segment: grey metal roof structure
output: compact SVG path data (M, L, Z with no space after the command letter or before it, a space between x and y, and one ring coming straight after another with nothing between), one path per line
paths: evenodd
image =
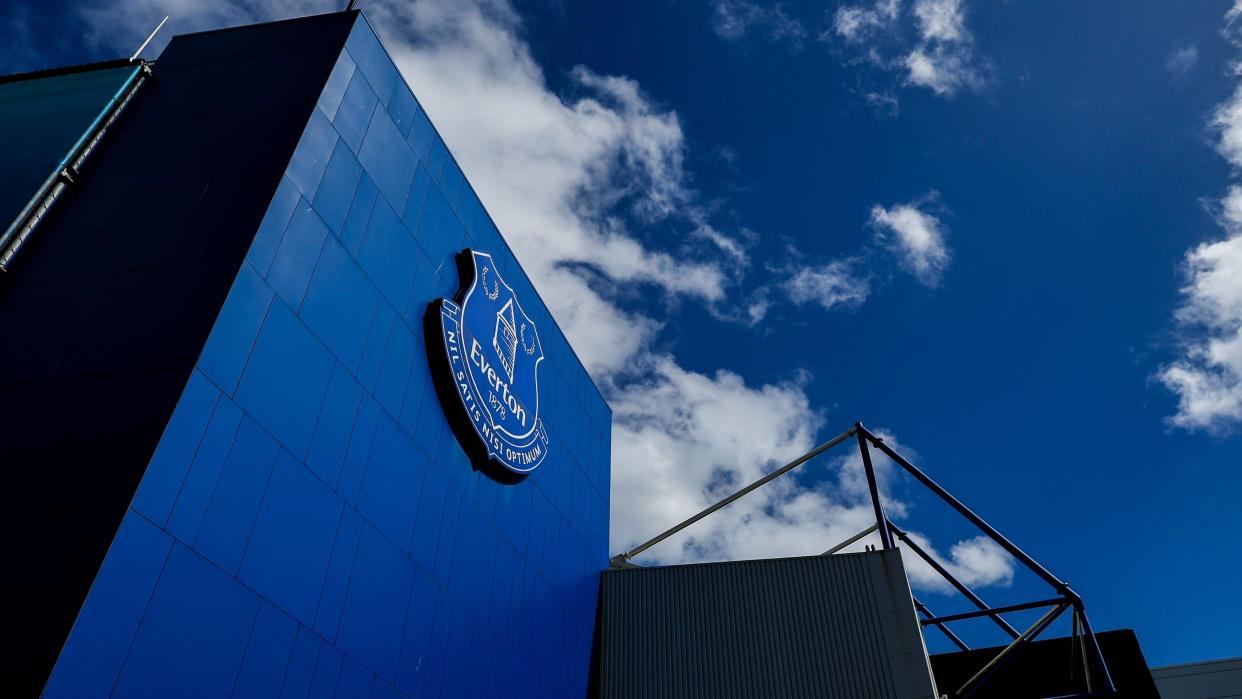
M1151 673L1164 699L1219 699L1242 698L1242 657L1167 666L1152 669Z
M900 553L895 548L854 554L610 570L602 577L599 633L598 696L609 699L674 697L765 698L934 699L937 695Z

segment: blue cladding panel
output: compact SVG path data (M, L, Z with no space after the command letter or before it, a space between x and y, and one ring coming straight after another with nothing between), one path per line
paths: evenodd
M61 663L72 670L55 674L46 689L44 696L50 698L82 696L82 689L92 689L103 693L114 684L117 673L166 561L173 539L139 514L130 511L124 519L110 549L106 563L100 572L61 657Z
M376 110L378 99L367 80L360 72L356 72L350 81L338 111L333 118L333 124L342 139L354 153L358 153L360 149L369 124Z
M378 297L373 286L364 276L354 260L335 238L327 242L311 281L300 316L346 367L356 372L362 354Z
M301 303L329 231L319 215L306 200L301 199L278 246L271 267L265 276L268 283L289 306L296 309Z
M242 417L241 411L229 399L222 399L219 403L183 483L167 525L167 530L185 541L193 540L226 458L230 450Z
M336 695L336 687L339 677L341 666L344 656L331 645L324 644L321 647L310 689L307 695L309 699L330 699Z
M262 274L266 274L275 256L277 248L296 209L301 195L296 185L287 177L282 177L281 181L246 257Z
M319 416L306 464L326 483L333 486L339 483L342 465L348 450L350 438L360 405L362 390L356 381L341 365L337 365Z
M390 682L395 677L407 607L414 578L414 564L392 542L371 526L364 525L358 549L348 595L345 602L337 640L342 648Z
M402 81L396 81L393 86L393 90L388 105L388 111L399 131L404 137L409 135L418 106L413 94L408 90Z
M166 523L189 466L197 451L220 397L220 391L196 370L188 382L175 412L167 427L130 506L161 526Z
M246 417L242 422L222 471L194 542L197 549L211 560L232 573L237 571L279 449L275 440L250 418Z
M343 660L337 683L336 696L341 697L369 697L373 681L373 674L353 659L347 656Z
M359 159L375 181L394 209L400 211L404 209L405 201L413 178L417 160L396 126L385 111L377 110L373 116L359 153Z
M606 564L609 412L419 105L365 22L360 20L333 70L214 328L76 625L48 691L55 696L132 695L336 696L459 696L578 697L584 695L598 573ZM452 256L469 245L490 251L537 323L549 358L541 367L545 421L555 446L540 469L517 485L502 485L473 470L447 423L431 383L421 324L428 304L459 285Z
M304 323L284 304L276 304L270 311L237 391L238 402L295 454L302 455L306 453L324 395L331 377L333 359L324 347L309 331Z
M299 627L284 679L282 690L280 695L281 699L293 697L300 699L307 696L310 686L322 643L319 636L305 627Z
M413 118L413 123L407 141L420 161L426 163L430 155L432 143L436 138L435 131L425 111L419 108Z
M348 148L338 143L325 171L314 200L314 207L332 231L339 234L345 221L349 206L352 201L362 173L362 167Z
M356 68L348 53L341 53L319 97L318 104L328 118L335 118L340 104Z
M369 175L364 171L350 206L346 220L340 235L340 242L353 254L357 254L362 243L375 204L378 197L378 189Z
M414 523L415 509L422 482L422 469L410 469L408 463L426 462L426 457L388 414L384 413L380 417L373 440L367 469L357 503L359 512L376 526L403 550L408 549Z
M393 210L385 201L379 201L374 207L358 257L359 262L370 277L384 294L393 308L404 310L415 273L417 249L410 233Z
M278 459L257 517L241 568L240 578L303 623L312 623L325 577L342 510L340 500L308 470L284 451Z
M339 135L321 109L315 109L312 114L297 148L290 162L286 175L307 200L313 200Z
M396 67L374 33L365 21L359 23L346 42L346 52L357 65L360 73L364 75L376 93L380 95L385 105L389 104L389 98L400 78Z
M197 365L203 373L226 392L231 394L237 383L274 295L251 266L245 265L239 274L220 314Z
M265 602L260 609L248 642L246 652L234 688L233 698L238 699L246 698L263 699L279 696L299 625L290 617Z
M174 545L117 681L113 697L152 697L156 696L215 697L226 695L234 683L258 609L260 599L222 571L182 545Z

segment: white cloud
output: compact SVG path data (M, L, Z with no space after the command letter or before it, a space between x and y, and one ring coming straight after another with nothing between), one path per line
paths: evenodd
M938 95L953 95L958 89L978 87L982 82L974 66L970 45L973 39L965 26L965 16L961 0L917 0L914 6L921 42L906 56L905 63L908 73L907 80L912 84L930 88Z
M804 267L796 271L782 286L793 302L800 304L811 302L818 304L828 311L838 306L851 307L861 305L870 294L870 281L856 270L856 261L848 260L834 260L820 267Z
M887 208L877 205L872 208L871 223L875 230L878 240L896 255L900 266L926 286L933 288L938 285L951 260L951 256L945 238L945 228L938 217L920 209L937 196L933 193L919 201L897 205Z
M769 265L768 271L783 280L755 291L745 312L751 326L763 320L771 306L773 291L780 291L795 305L814 303L826 310L859 307L878 289L887 283L889 274L874 275L867 270L877 264L881 255L895 257L898 266L929 288L937 288L952 258L946 239L947 228L935 215L924 210L939 200L938 192L932 191L917 200L888 207L873 205L868 223L874 232L874 244L864 244L855 255L831 260L822 264L801 264ZM787 249L786 259L801 261L806 256L791 244Z
M838 8L832 19L832 30L845 40L852 42L860 42L866 39L876 30L885 30L894 25L902 8L900 0L878 0L871 6L855 6L843 5Z
M1185 346L1184 356L1160 370L1159 379L1179 396L1178 412L1171 418L1172 423L1183 428L1222 431L1242 423L1242 187L1234 186L1224 200L1221 221L1228 234L1224 240L1201 244L1187 253L1185 263L1186 283L1182 289L1183 303L1177 314Z
M864 97L866 101L878 115L892 117L897 116L900 110L900 103L898 98L893 94L885 92L877 92L874 91L865 93Z
M872 5L844 5L838 8L831 20L831 30L821 35L825 40L835 36L861 52L853 61L867 63L884 70L902 74L906 84L930 89L939 96L951 96L963 89L978 89L985 83L972 52L973 37L966 25L966 15L962 0L915 0L908 15L898 0L878 0ZM903 15L913 24L911 33L903 21Z
M1161 369L1156 378L1178 395L1178 410L1169 420L1180 428L1225 431L1242 424L1242 186L1233 185L1222 202L1218 220L1225 233L1224 239L1201 244L1186 253L1184 265L1185 284L1182 289L1183 301L1177 313L1183 351L1180 357ZM1218 135L1217 150L1237 171L1242 171L1242 87L1241 83L1231 97L1219 106L1210 124ZM1238 0L1226 14L1226 33L1232 29L1232 24L1242 13L1242 0Z
M915 0L914 13L917 19L922 38L926 41L937 41L949 43L968 41L969 35L965 27L965 18L961 0Z
M775 459L795 455L810 447L824 420L810 405L803 374L781 382L753 386L731 371L704 373L687 370L672 356L654 350L661 322L613 302L618 291L642 283L669 295L717 303L730 292L730 271L746 266L746 242L718 230L688 185L684 170L685 136L676 113L654 104L631 78L600 75L583 66L572 70L573 96L552 93L524 38L520 18L505 1L374 0L365 9L474 186L614 408L612 527L614 548L650 535L653 528L682 519L713 497L761 473ZM707 524L676 555L719 558L770 556L825 547L867 526L869 506L789 480ZM146 25L167 10L178 16L177 32L303 14L312 8L287 0L255 3L121 0L87 7L83 14L102 41L131 42L121 28ZM954 565L973 566L975 548L967 541L947 554ZM675 241L651 233L655 222L686 233ZM323 2L316 9L337 9L338 3Z
M1185 76L1194 66L1197 62L1198 58L1198 47L1194 44L1189 44L1175 49L1170 53L1166 61L1166 68L1169 72L1178 77Z
M742 0L716 0L711 20L712 29L721 38L732 41L739 41L753 33L763 34L771 41L787 41L797 48L805 40L807 32L800 21L787 15L782 5L762 5Z
M1231 97L1225 102L1218 106L1214 113L1211 125L1218 132L1217 151L1236 168L1242 168L1242 84L1240 84Z
M738 265L744 267L749 264L749 255L747 251L747 246L736 238L726 235L708 223L704 222L692 231L692 235L706 239L715 245ZM748 231L743 231L744 234L749 235Z
M907 79L910 84L928 88L939 95L951 95L963 87L969 87L978 83L978 76L971 65L969 52L956 48L940 45L928 47L917 47L906 56L905 65L908 71Z
M1227 28L1242 15L1242 0L1235 0L1234 3L1226 13L1225 18L1225 23Z
M1012 557L987 536L981 535L952 544L948 557L936 553L926 537L918 533L908 532L909 536L925 551L961 582L968 587L1007 586L1012 582L1014 567ZM903 559L913 585L943 593L949 593L954 589L943 577L921 558L915 554L903 552Z

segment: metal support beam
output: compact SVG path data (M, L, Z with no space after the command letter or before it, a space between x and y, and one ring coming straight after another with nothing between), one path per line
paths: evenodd
M997 607L971 612L959 613L926 619L920 622L924 625L944 623L993 615L1070 603L1070 601L1063 598L1050 599Z
M854 436L855 429L851 428L803 455L727 497L632 549L610 559L610 566L616 567L684 529L788 472Z
M156 34L160 31L170 18L169 16L165 16L132 55L129 59L130 63L137 60L142 52L150 43L154 38Z
M86 130L40 186L18 215L0 235L0 272L7 272L15 256L77 176L84 161L94 150L105 133L116 120L138 90L145 82L151 71L145 62L139 61L125 81Z
M1100 680L1102 685L1101 689L1106 695L1115 693L1116 689L1094 632L1089 622L1081 599L1077 599L1074 604L1075 610L1082 632L1082 638L1086 644L1084 662L1084 666ZM1089 691L1093 691L1091 688L1089 683Z
M935 620L935 616L933 612L916 597L912 596L912 600L917 610L928 619L920 623L926 624L932 623L948 638L963 651L967 651L971 650L969 646L962 641L947 625Z
M889 522L889 528L899 539L926 562L978 608L986 613L991 618L1012 638L1019 638L1019 632L990 607L968 587L962 583L921 547L910 538L907 533Z
M821 556L825 556L832 555L867 536L878 529L878 525L874 524L861 532L852 536L822 553Z
M866 477L883 549L893 549L892 537L885 524L888 520L884 512L883 505L878 488L878 484L875 474L867 442L864 436L865 429L861 422L855 422L855 428Z
M1021 562L1029 569L1053 587L1057 593L1068 596L1073 595L1066 584L1024 552L928 476L886 444L883 439L873 434L858 422L856 429L880 450L932 491Z
M955 696L965 699L977 689L977 683L1000 667L1010 658L1013 651L1027 640L1039 634L1070 606L1069 604L1061 604L1048 611L1030 627L1016 638L995 657L958 689Z
M1080 631L1080 624L1076 607L1071 615L1072 622L1070 651L1070 677L1072 681L1076 675L1077 655L1080 647L1083 653L1084 676L1085 676L1088 689L1090 692L1091 681L1089 668L1087 667L1085 641L1081 636Z

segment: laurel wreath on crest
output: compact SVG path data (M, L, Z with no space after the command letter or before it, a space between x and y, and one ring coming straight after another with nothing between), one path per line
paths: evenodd
M481 274L481 279L485 294L488 299L494 301L497 299L500 293L499 282L495 282L494 291L487 288L487 276L489 269L488 267L483 267Z
M524 351L528 356L535 354L536 348L533 343L528 345L525 335L525 331L528 325L524 322L521 324L519 333Z

